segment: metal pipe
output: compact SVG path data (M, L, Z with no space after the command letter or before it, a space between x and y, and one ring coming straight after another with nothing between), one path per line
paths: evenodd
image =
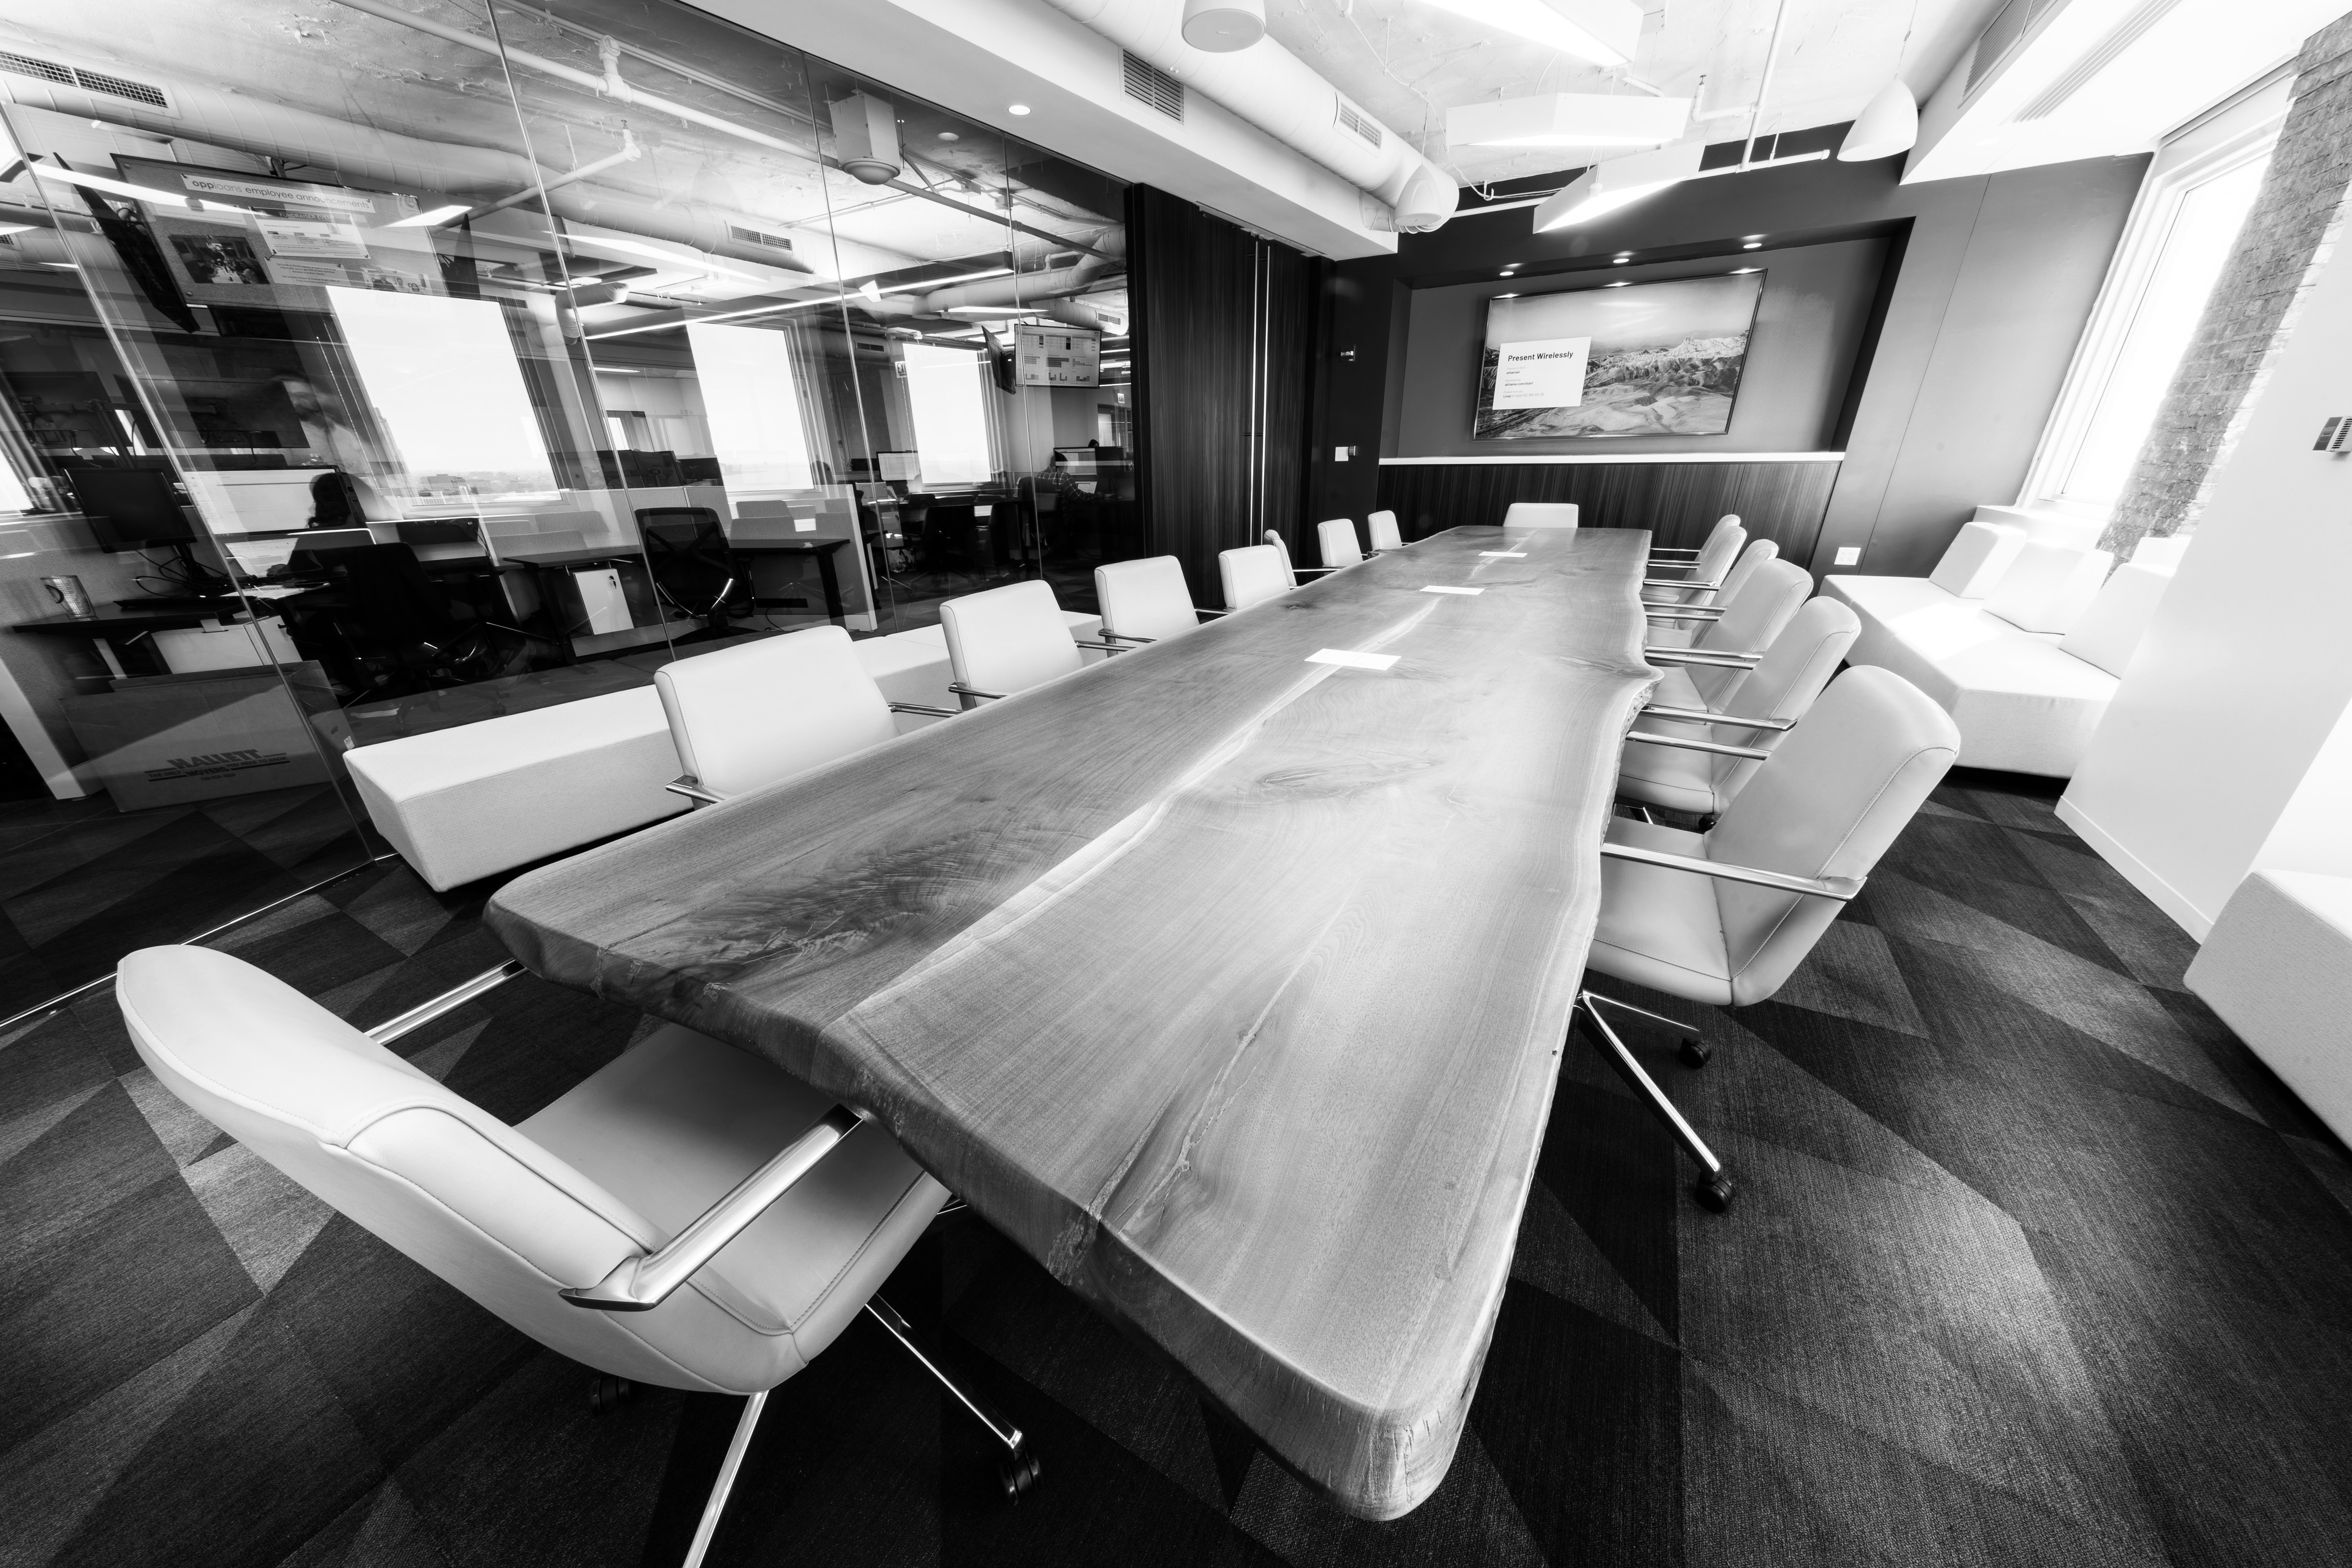
M1857 896L1864 884L1862 879L1829 877L1807 878L1605 841L1600 847L1603 857L1621 859L1783 891L1828 898L1845 902Z
M1643 742L1756 761L1769 760L1770 753L1760 749L1656 734L1652 732L1633 731L1626 735L1627 741Z
M406 1012L364 1031L368 1037L378 1044L386 1044L457 1008L524 972L521 963L510 959L500 965L482 973Z

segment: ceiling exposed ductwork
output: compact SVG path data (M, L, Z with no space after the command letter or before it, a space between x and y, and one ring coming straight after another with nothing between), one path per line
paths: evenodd
M1269 37L1230 52L1209 52L1188 46L1181 35L1183 8L1167 0L1047 0L1055 8L1119 46L1123 50L1355 185L1387 210L1367 226L1418 233L1436 228L1452 216L1459 197L1456 184L1412 145L1349 100L1336 87Z

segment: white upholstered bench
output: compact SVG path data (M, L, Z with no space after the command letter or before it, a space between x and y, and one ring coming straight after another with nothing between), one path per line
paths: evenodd
M640 827L687 809L688 801L662 788L681 771L658 694L650 685L353 749L344 755L358 793L377 829L431 887L442 891ZM855 643L856 656L889 700L954 708L944 636L936 626ZM1076 637L1094 637L1099 617L1066 611ZM899 715L901 731L941 721L918 715Z
M2256 870L2232 893L2187 974L2185 983L2342 1139L2352 1143L2352 878L2284 870Z

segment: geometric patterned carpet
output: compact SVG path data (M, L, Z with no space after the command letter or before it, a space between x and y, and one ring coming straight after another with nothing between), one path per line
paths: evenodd
M2329 1134L2179 984L2190 943L2055 820L2047 786L1955 773L1790 984L1771 1003L1707 1015L1714 1062L1684 1070L1662 1037L1630 1037L1739 1181L1731 1215L1698 1209L1675 1147L1589 1047L1570 1050L1505 1306L1457 1461L1434 1498L1402 1521L1371 1526L1338 1516L1200 1403L1165 1362L1126 1340L968 1214L940 1222L887 1289L1033 1436L1045 1479L1017 1510L992 1503L981 1433L866 1320L773 1396L711 1558L714 1563L1245 1564L2316 1564L2352 1553L2352 1165ZM158 1089L101 994L0 1042L0 1564L672 1564L683 1552L740 1402L651 1389L617 1413L591 1415L583 1371L526 1341L264 1167ZM363 1023L391 1016L502 956L478 920L483 888L436 898L395 863L364 870L222 942ZM641 1021L607 1005L525 978L399 1042L413 1060L505 1119L524 1117L625 1046Z

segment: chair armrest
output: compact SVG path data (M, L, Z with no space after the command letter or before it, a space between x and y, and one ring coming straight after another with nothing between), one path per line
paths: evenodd
M1660 605L1645 611L1646 618L1656 621L1700 620L1705 621L1720 619L1726 612L1720 609L1699 606L1679 606L1669 605Z
M575 1306L608 1311L644 1311L659 1305L808 1173L865 1119L846 1107L835 1105L804 1133L750 1175L656 1250L626 1258L595 1286L561 1289L558 1294Z
M722 798L699 787L693 774L684 774L678 779L667 783L662 786L665 790L703 804L719 805Z
M1603 842L1600 847L1602 856L1780 890L1832 899L1842 902L1851 900L1863 889L1864 879L1840 877L1805 878L1627 845Z
M1192 607L1197 615L1217 617L1221 617L1235 612L1221 608L1212 608L1195 605Z
M1702 552L1697 547L1677 547L1652 546L1650 555L1653 559L1661 555L1690 556L1695 559Z
M1769 760L1770 753L1761 749L1657 734L1636 730L1628 731L1627 742L1637 742L1758 761Z
M889 701L887 706L891 711L945 717L960 716L963 710L941 708L920 704L898 701Z
M1796 721L1771 719L1746 719L1719 713L1707 710L1695 710L1662 705L1646 705L1640 710L1642 714L1683 722L1726 725L1732 727L1785 731L1793 729Z
M1110 653L1117 653L1134 650L1118 646L1115 643L1073 638L1074 643L1079 647L1095 649ZM1131 640L1141 642L1149 642L1154 639L1136 638Z
M1145 645L1155 643L1158 639L1104 630L1099 634L1103 638ZM1078 646L1101 647L1106 645L1099 643L1088 643L1082 640L1078 640ZM1111 651L1124 651L1115 649Z
M1642 585L1646 587L1684 590L1693 592L1712 594L1719 590L1720 581L1665 580L1644 577Z
M1003 700L1007 694L998 693L968 687L959 682L950 681L949 689L960 696L989 700Z
M1345 569L1339 567L1317 566L1313 567L1300 566L1294 566L1292 570L1294 577L1302 575L1323 574L1336 572Z
M510 959L404 1013L363 1031L370 1039L380 1044L388 1043L446 1014L524 972L521 963Z
M1738 668L1753 668L1760 660L1760 655L1723 653L1714 650L1662 647L1644 647L1643 657L1653 662L1681 663Z

